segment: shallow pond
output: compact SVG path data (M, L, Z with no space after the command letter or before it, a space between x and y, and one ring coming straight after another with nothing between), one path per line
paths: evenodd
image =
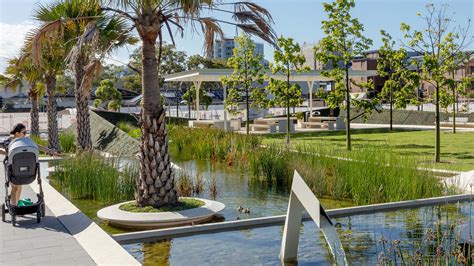
M227 206L221 213L224 219L228 221L239 219L245 219L268 216L285 214L289 198L288 187L278 187L270 185L265 182L256 180L249 176L246 169L241 169L207 161L188 160L175 162L181 169L188 172L192 178L197 175L201 175L205 183L204 192L197 196L200 197L210 199L208 186L210 178L215 178L217 183L218 191L216 200L223 203ZM113 203L104 203L91 200L71 199L70 201L89 217L99 224L103 229L112 234L125 232L125 230L108 225L96 217L96 212L102 208L110 205ZM329 209L353 206L351 202L322 198L321 202L326 209ZM246 214L236 211L239 206L250 209L250 213ZM56 189L61 190L54 182L51 182Z
M400 262L401 257L395 257L390 248L391 242L399 239L403 257L406 263L411 264L410 259L419 247L421 254L433 256L436 249L436 239L432 241L427 241L428 229L432 229L435 235L442 236L446 231L446 224L469 222L469 217L474 218L470 213L470 202L456 204L390 212L364 215L335 219L341 225L338 231L350 265L376 265L383 254L393 263ZM271 226L262 228L191 236L152 243L129 244L124 246L133 256L146 265L251 265L255 264L276 265L280 264L278 256L281 244L282 226ZM308 221L303 223L301 230L298 257L298 265L331 265L331 259L323 237L319 232L313 222ZM449 238L452 242L455 234L451 233ZM386 244L381 238L387 239Z

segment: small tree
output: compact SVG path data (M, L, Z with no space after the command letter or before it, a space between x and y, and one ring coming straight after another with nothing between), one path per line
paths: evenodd
M266 94L262 85L264 81L265 73L264 67L262 63L263 56L255 53L255 45L247 35L242 34L235 39L237 44L233 51L233 56L228 59L227 65L233 68L233 73L227 77L223 77L222 80L223 85L228 87L228 95L225 102L225 106L228 111L232 113L236 113L242 99L242 94L245 94L244 98L246 107L246 133L249 134L250 112L249 113L250 105L255 106L263 106L266 99Z
M360 55L372 45L372 41L363 35L364 26L355 18L351 17L350 10L355 7L355 0L336 0L331 3L324 3L324 9L328 14L328 20L322 21L322 28L325 36L315 48L315 58L323 64L332 63L331 70L322 72L323 75L331 78L336 82L335 90L328 95L327 102L330 107L340 106L345 98L346 120L346 145L348 150L351 150L351 145L350 124L351 118L350 114L351 104L350 94L351 90L350 86L349 71L351 63L355 56ZM374 106L368 101L360 103L359 107L368 110ZM365 85L370 87L370 83Z
M441 144L440 133L440 111L441 97L449 91L449 85L450 81L449 72L452 67L452 62L458 58L462 51L472 40L472 35L469 35L469 25L466 29L453 27L452 28L453 18L447 15L447 5L443 5L438 11L433 4L428 4L426 7L427 14L423 15L419 13L417 15L421 17L426 23L425 29L421 30L412 30L408 24L402 23L401 29L407 42L405 46L423 55L421 66L421 79L434 87L435 93L435 97L434 101L435 107L435 118L436 122L435 131L435 162L440 162L440 148ZM471 24L469 19L468 25ZM454 49L453 44L456 44Z
M300 46L291 38L279 37L277 43L280 49L281 50L275 50L274 55L274 62L270 66L271 70L273 74L281 73L285 76L285 80L282 80L271 78L268 87L269 92L273 97L269 102L269 106L282 106L286 108L287 118L286 144L290 144L290 107L294 107L299 106L302 102L302 96L301 98L302 91L298 83L290 84L290 78L292 74L310 70L302 65L305 63L305 57L302 55Z
M455 75L455 71L459 69L460 65L464 64L468 59L469 61L470 53L457 52L459 44L455 43L456 35L450 32L445 39L446 40L445 44L442 48L444 54L452 54L451 58L447 58L445 63L443 67L444 69L446 79L444 79L442 87L447 88L440 91L440 99L439 99L441 107L445 108L448 113L448 107L452 104L453 135L456 133L456 105L459 95L464 95L466 92L466 88L470 87L472 77L462 77L458 80L456 80Z
M100 82L100 86L98 86L95 92L96 98L93 104L97 107L101 106L102 104L106 105L108 110L117 111L121 110L120 109L122 97L121 93L115 88L113 83L110 79L105 79Z
M187 101L187 102L193 106L195 106L195 100L196 90L194 85L191 85L189 89L183 94L182 99ZM207 111L209 105L212 103L212 97L209 96L204 89L200 88L199 93L200 103L204 104L204 105Z
M420 79L418 73L410 69L411 63L408 59L407 53L405 49L401 48L397 50L394 47L395 43L389 34L382 30L381 32L383 45L379 50L379 57L377 61L377 75L387 78L379 95L379 98L389 101L390 107L390 130L393 130L393 106L395 103L395 108L405 108L408 103L417 104L416 90L418 89Z

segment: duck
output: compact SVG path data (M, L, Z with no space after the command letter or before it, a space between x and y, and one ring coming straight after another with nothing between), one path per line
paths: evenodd
M250 213L250 209L249 208L245 208L243 211L243 213L248 213L246 214Z
M239 205L239 207L237 209L238 212L243 212L244 210L244 208L243 207Z

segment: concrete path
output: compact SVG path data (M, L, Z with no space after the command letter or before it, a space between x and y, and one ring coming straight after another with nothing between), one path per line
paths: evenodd
M18 222L17 227L13 227L10 222L11 218L7 213L7 223L0 222L0 265L95 265L94 261L70 233L66 229L61 223L58 218L54 216L47 207L45 216L40 224L36 224L36 215L26 215L23 217L18 217ZM2 186L0 189L0 202L4 203L5 191L3 185L5 181L5 175L2 163L0 167L0 182ZM33 201L36 201L36 196L30 186L23 186L23 190L21 198L29 198ZM0 156L1 163L4 156Z

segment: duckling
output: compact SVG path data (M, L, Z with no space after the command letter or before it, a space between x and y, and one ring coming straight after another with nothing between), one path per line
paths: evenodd
M239 205L239 207L237 209L238 212L243 212L244 210L244 208L243 207Z
M250 209L249 208L245 208L243 211L243 213L245 213L249 214L250 213Z

